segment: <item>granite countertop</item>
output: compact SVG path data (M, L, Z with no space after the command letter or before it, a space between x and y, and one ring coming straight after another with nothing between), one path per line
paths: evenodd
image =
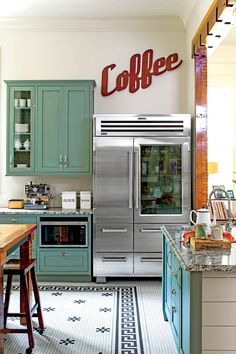
M0 208L0 215L7 214L20 214L24 215L28 214L32 215L37 214L35 215L42 214L56 215L60 214L87 215L91 215L92 214L92 210L82 210L78 209L74 210L70 209L54 208L51 208L43 210L36 210L18 209Z
M230 250L196 250L191 246L186 246L181 242L182 236L184 231L191 228L190 225L165 225L161 227L161 228L165 236L168 240L173 248L174 253L180 261L182 268L188 271L219 271L217 272L226 271L236 271L236 243L232 243L232 246Z

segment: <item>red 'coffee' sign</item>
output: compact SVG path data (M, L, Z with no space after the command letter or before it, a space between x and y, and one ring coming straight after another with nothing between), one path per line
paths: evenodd
M145 89L151 85L153 76L159 76L163 74L168 71L172 71L176 69L180 66L182 62L179 58L177 53L170 54L169 56L157 58L154 62L153 57L153 49L148 49L142 54L135 54L131 57L129 71L125 70L118 74L116 78L116 81L112 89L109 90L108 86L109 78L109 73L116 68L116 64L111 64L105 67L102 71L102 77L101 92L103 96L108 96L112 94L117 91L121 91L129 87L129 92L134 93L140 89L140 88Z

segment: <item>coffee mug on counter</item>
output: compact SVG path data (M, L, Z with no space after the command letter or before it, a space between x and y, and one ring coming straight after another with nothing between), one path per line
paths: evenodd
M213 227L212 225L211 232L212 230L211 234L213 239L219 240L223 240L223 229L222 225L214 225Z

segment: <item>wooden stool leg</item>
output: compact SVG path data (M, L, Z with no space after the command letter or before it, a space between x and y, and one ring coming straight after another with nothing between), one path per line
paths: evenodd
M35 299L35 303L38 304L37 310L37 314L39 323L39 327L42 332L44 331L44 324L43 320L42 311L41 305L39 292L37 284L36 276L35 272L35 268L34 267L30 269L31 275L31 277L33 289Z
M9 308L10 298L12 284L12 280L13 276L9 274L7 277L7 281L5 297L4 304L4 328L6 328L7 316Z
M34 346L33 329L31 315L30 304L28 295L28 291L27 276L26 274L20 276L21 279L20 280L21 282L23 295L25 303L25 309L27 326L28 334L29 347L32 348L34 348Z

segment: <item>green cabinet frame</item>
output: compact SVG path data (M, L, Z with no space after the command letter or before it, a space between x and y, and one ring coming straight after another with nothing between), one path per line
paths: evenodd
M7 102L8 117L7 124L7 132L6 171L7 175L29 175L35 174L35 158L34 160L35 152L35 118L36 114L35 109L35 99L36 101L35 93L35 89L34 85L30 82L24 85L21 81L13 86L9 85L8 87ZM14 142L17 137L17 133L15 133L15 126L14 128L15 120L15 114L16 110L24 112L26 108L15 107L14 100L18 92L24 93L25 92L30 92L31 101L30 116L30 123L29 121L30 128L30 132L25 135L21 134L24 138L29 137L30 141L30 150L26 151L22 150L17 153L14 149ZM16 168L15 154L30 154L30 162L28 167L24 168Z
M37 81L6 81L8 89L8 123L7 134L8 138L7 143L7 162L6 175L25 175L88 176L92 174L92 120L94 105L93 93L96 85L94 80L41 80ZM32 129L33 129L31 141L31 163L30 168L16 168L12 163L12 159L14 147L13 134L14 129L13 124L14 114L14 90L18 89L27 90L32 89Z

